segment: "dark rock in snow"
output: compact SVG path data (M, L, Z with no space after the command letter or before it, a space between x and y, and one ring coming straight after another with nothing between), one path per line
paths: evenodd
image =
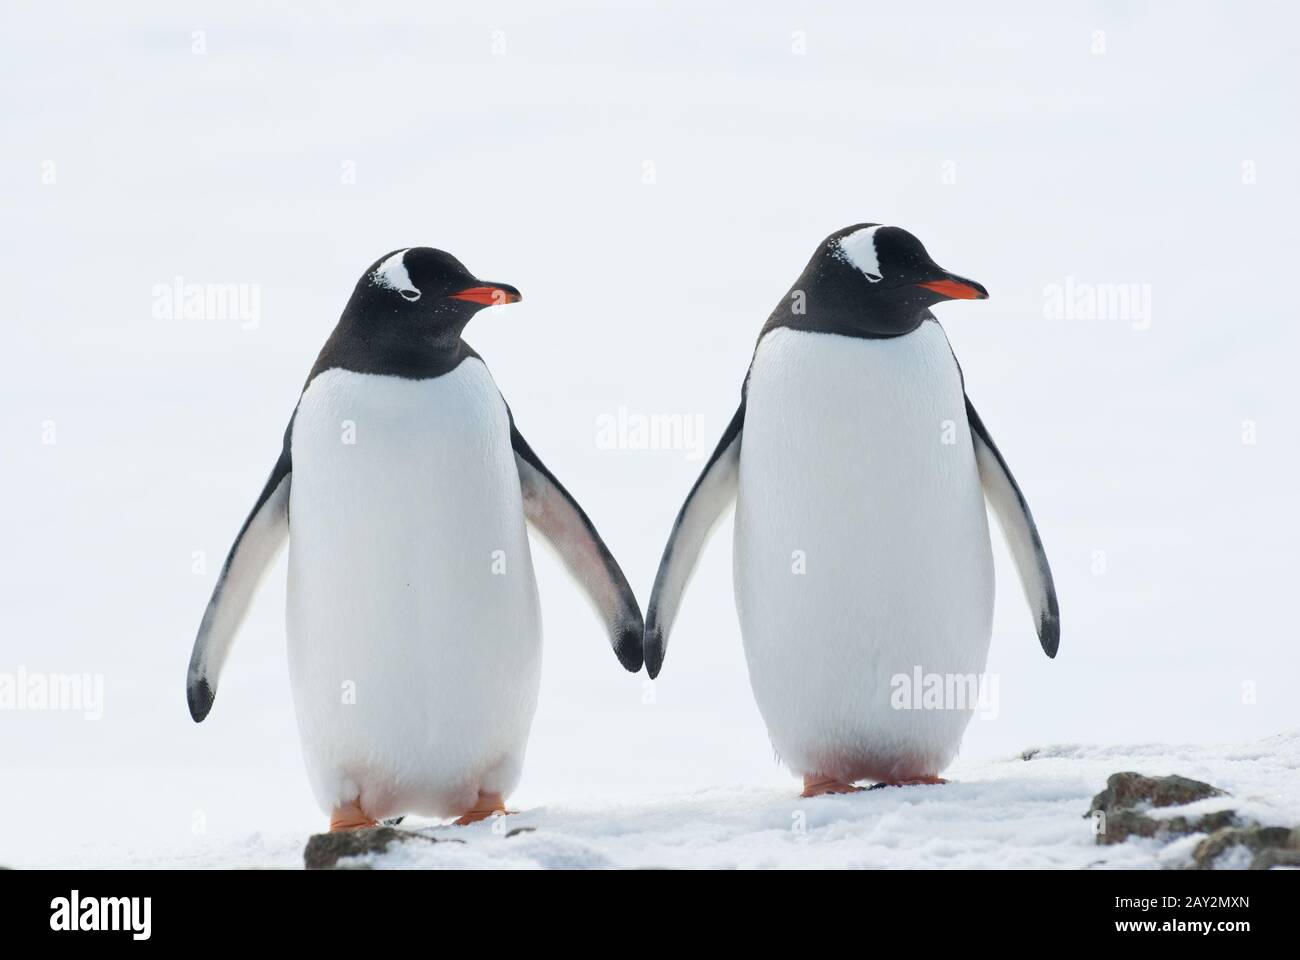
M1225 828L1214 832L1198 844L1193 854L1194 869L1213 869L1224 854L1243 849L1251 855L1250 869L1268 869L1273 866L1300 865L1300 831L1282 827L1271 827L1252 822L1246 826Z
M1097 843L1102 844L1122 843L1131 837L1154 838L1166 840L1194 833L1207 833L1233 826L1238 822L1234 811L1221 811L1190 819L1182 816L1159 819L1152 818L1139 811L1121 810L1105 816L1097 835Z
M1143 805L1154 807L1180 806L1210 797L1227 796L1225 792L1206 783L1175 775L1155 778L1132 772L1123 772L1111 775L1108 779L1106 788L1094 798L1089 814L1099 809L1109 814L1119 810L1131 810Z
M1246 866L1248 857L1250 869L1268 869L1274 866L1300 866L1300 829L1266 826L1253 821L1244 821L1233 810L1222 810L1194 817L1180 816L1158 818L1147 815L1151 809L1181 806L1208 798L1228 796L1226 792L1205 783L1176 775L1154 778L1131 772L1123 772L1109 776L1106 788L1095 796L1086 816L1095 818L1098 824L1097 844L1121 843L1133 837L1169 840L1193 834L1209 834L1195 847L1189 869L1212 869L1218 866Z
M1180 806L1207 798L1228 795L1223 791L1205 783L1176 775L1156 778L1132 772L1112 774L1108 779L1106 789L1096 795L1086 816L1094 817L1098 823L1097 844L1121 843L1132 837L1169 839L1193 833L1207 833L1237 825L1237 819L1232 811L1219 811L1190 819L1186 817L1152 818L1144 812L1153 808Z
M1267 870L1275 867L1300 868L1300 850L1272 848L1265 848L1256 854L1249 869L1256 870Z
M310 838L304 851L304 862L306 869L369 869L369 863L350 864L339 862L366 855L383 853L395 845L414 841L430 843L447 842L462 842L457 840L441 840L418 833L382 826L373 828L318 834Z

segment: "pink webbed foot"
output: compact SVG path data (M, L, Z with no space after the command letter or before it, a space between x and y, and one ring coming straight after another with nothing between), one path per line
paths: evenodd
M508 815L515 812L506 809L503 799L500 794L480 792L476 803L472 808L454 821L454 825L464 826L484 820L496 815Z
M331 814L329 831L335 832L368 828L378 826L377 822L365 814L356 803L336 808Z
M809 775L804 775L804 787L801 797L807 798L831 794L845 794L861 792L864 788L832 778Z

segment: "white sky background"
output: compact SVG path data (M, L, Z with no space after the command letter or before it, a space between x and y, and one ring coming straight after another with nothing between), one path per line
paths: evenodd
M194 634L226 549L270 469L303 379L363 268L386 250L418 244L448 248L481 277L517 284L526 301L479 317L466 334L488 363L526 438L590 513L645 604L671 521L701 464L680 451L599 450L596 418L619 411L702 415L709 449L732 414L758 329L826 233L867 219L909 227L943 266L985 283L993 299L938 308L974 399L1031 502L1055 572L1064 624L1059 658L1043 658L1005 551L997 540L999 591L990 670L1000 675L999 718L971 721L962 760L996 757L1045 741L1250 740L1300 725L1294 690L1300 659L1290 607L1296 591L1296 315L1290 301L1297 262L1297 12L1287 3L941 4L913 14L905 4L698 5L452 4L177 5L6 4L0 16L0 272L6 307L0 377L7 524L0 560L0 670L103 673L104 717L0 711L0 863L103 856L106 841L200 845L259 831L321 828L302 766L285 672L283 559L269 577L228 663L211 718L196 727L186 713L183 678ZM547 555L535 548L546 629L544 687L517 806L751 785L795 788L774 760L748 686L732 598L730 521L717 534L688 594L656 689L621 670L577 592ZM260 284L261 322L155 320L152 289L180 274L187 282ZM1044 317L1044 287L1074 282L1150 284L1151 328L1120 318L1057 320ZM58 819L60 841L25 825ZM191 572L193 551L207 551L208 573ZM202 29L207 54L191 54L192 31ZM54 421L58 443L42 445L43 422Z

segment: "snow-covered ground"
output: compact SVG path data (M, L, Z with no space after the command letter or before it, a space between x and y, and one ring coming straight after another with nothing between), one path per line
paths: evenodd
M939 262L988 286L991 300L938 308L978 408L1029 499L1053 567L1063 615L1060 656L1043 657L1000 536L993 539L999 584L988 673L999 679L997 711L970 723L950 785L804 802L776 763L750 690L733 601L730 520L719 527L684 601L661 677L625 674L562 567L534 550L545 631L542 690L511 826L537 828L504 840L486 827L446 831L470 842L401 852L424 863L1070 865L1158 862L1153 846L1093 847L1084 810L1113 771L1182 772L1298 819L1295 736L1265 739L1296 727L1300 653L1289 618L1300 517L1295 371L1300 335L1286 287L1300 257L1300 147L1295 5L1062 3L821 4L646 2L264 4L243 0L71 2L0 5L0 286L6 298L0 364L0 501L0 679L26 671L102 681L94 710L0 709L0 866L300 866L305 839L327 822L310 797L290 698L284 634L285 560L270 572L230 655L211 717L196 727L186 709L184 679L195 631L231 540L266 478L306 374L366 263L402 245L443 246L478 274L518 285L526 300L468 328L531 444L592 517L644 605L675 513L733 411L760 326L826 234L855 221L895 223L916 232ZM172 311L161 296L179 283L256 292L257 310ZM675 417L683 431L660 442L606 436L603 423ZM1027 763L1008 759L1031 744L1218 743L1247 748L1056 748Z
M947 786L876 789L853 795L802 800L791 790L735 785L650 800L569 799L522 809L515 815L466 827L440 826L408 820L402 828L461 843L404 843L364 862L383 868L824 868L1158 868L1184 865L1201 834L1166 843L1138 838L1112 846L1097 846L1087 806L1111 773L1130 770L1152 775L1179 774L1220 786L1232 795L1178 808L1178 813L1203 813L1226 808L1270 825L1300 825L1300 730L1241 746L1043 746L1028 758L955 766ZM300 868L308 833L251 833L242 838L153 850L138 844L112 852L103 864L136 867L253 867Z

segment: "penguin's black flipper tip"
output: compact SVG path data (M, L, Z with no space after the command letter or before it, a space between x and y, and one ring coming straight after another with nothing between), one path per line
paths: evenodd
M642 641L643 627L641 619L638 615L634 621L630 619L621 621L615 628L613 640L614 651L619 661L625 669L632 673L638 673L643 665Z
M1039 637L1042 648L1047 657L1054 659L1059 649L1060 635L1060 626L1059 613L1054 611L1044 615L1039 625Z
M202 722L210 712L215 698L215 693L206 679L201 677L190 681L187 685L187 701L192 719L197 723Z
M665 649L662 631L658 624L650 621L645 628L643 644L643 655L648 675L652 679L657 677L661 669L665 653Z

